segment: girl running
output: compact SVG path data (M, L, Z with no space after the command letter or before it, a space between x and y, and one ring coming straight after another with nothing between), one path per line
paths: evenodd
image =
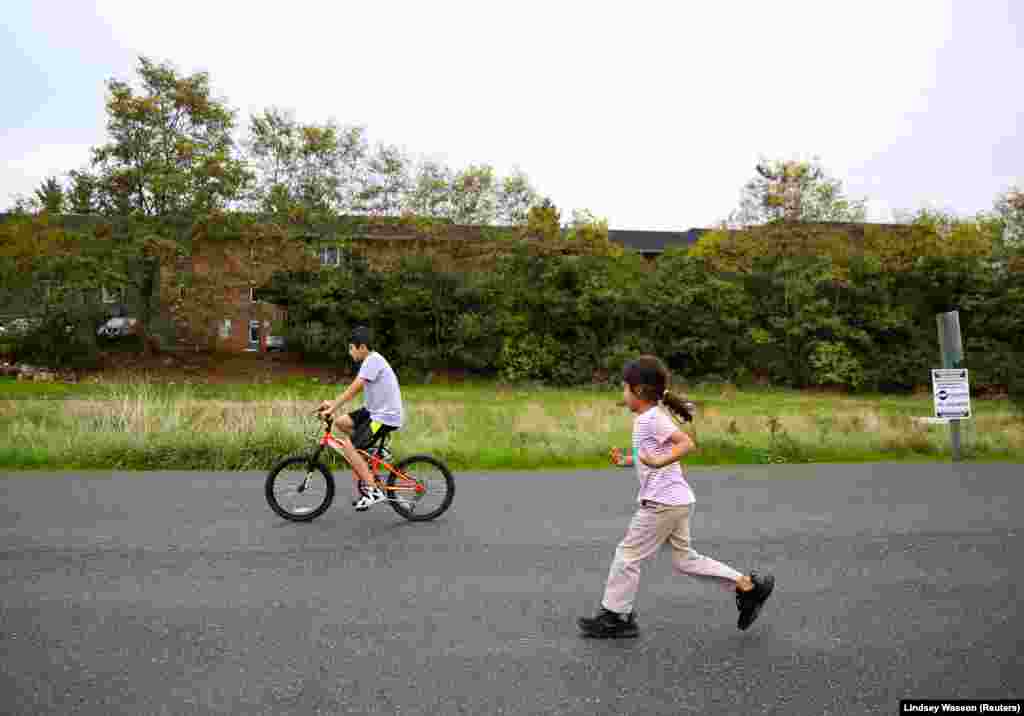
M666 390L669 374L659 358L644 354L624 367L623 402L635 415L631 456L624 456L618 448L612 450L612 461L619 466L635 465L640 483L638 498L640 505L616 551L608 576L600 611L592 618L579 618L578 623L585 635L597 637L631 637L639 634L633 609L639 582L641 564L654 555L666 540L672 547L674 568L683 574L717 581L730 590L735 589L739 629L745 630L753 623L774 587L774 578L768 574L743 575L730 567L694 551L690 546L689 522L695 499L677 460L695 448L694 442L659 408L659 404L684 421L692 420L692 405Z

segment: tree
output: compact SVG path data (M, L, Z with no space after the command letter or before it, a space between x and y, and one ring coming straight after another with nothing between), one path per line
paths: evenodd
M522 172L517 170L511 175L502 179L496 199L496 217L498 221L504 224L513 226L525 223L530 209L536 205L540 198L537 192L530 183L528 177Z
M534 236L544 240L556 240L561 236L560 212L550 199L546 197L538 204L530 208L527 214L526 226L521 230L528 236Z
M24 216L37 213L41 209L38 200L35 196L28 196L19 193L11 195L12 202L8 209L9 213L19 216Z
M1024 247L1024 191L1016 187L1012 187L997 197L994 207L996 217L1001 222L1003 231L1002 236L1004 244L1008 247Z
M71 213L87 215L97 213L97 177L87 169L73 170L68 174L72 184L67 192L67 199Z
M35 190L35 197L42 208L51 214L59 214L63 212L65 201L65 196L63 188L56 177L49 177L41 183L40 187Z
M460 224L521 226L527 223L529 211L539 204L540 198L525 173L517 169L509 176L499 179L489 165L473 165L456 174L444 164L433 160L423 160L418 164L406 191L404 209L417 216L450 220Z
M398 216L406 206L414 182L410 176L411 161L405 152L397 146L378 144L375 150L366 160L360 183L357 207L362 211L375 216Z
M85 366L92 362L97 356L96 327L105 315L105 307L99 300L101 290L127 287L135 280L142 280L145 272L135 270L139 252L136 244L116 239L108 225L97 225L93 231L71 231L45 212L32 216L23 216L0 223L0 303L10 310L39 321L37 329L26 335L17 348L19 355L51 365Z
M621 256L624 252L624 247L609 240L608 223L606 219L596 217L590 210L585 209L581 210L574 210L572 221L562 232L566 240L585 242L594 253L612 256Z
M567 240L608 240L608 224L606 219L599 219L588 209L575 209L573 213L571 223L566 227L565 236Z
M250 178L243 162L234 156L233 132L236 114L221 101L212 97L208 73L201 72L183 77L169 64L159 64L140 56L138 69L143 89L138 93L126 82L111 79L107 84L109 94L106 104L110 142L93 150L93 164L97 173L98 203L105 214L133 214L149 216L196 215L225 207L237 199Z
M416 216L438 219L450 218L452 214L451 189L454 178L452 170L442 163L431 160L424 160L417 166L406 201L409 210Z
M923 206L916 210L898 210L894 212L893 223L923 227L934 231L941 236L948 236L956 226L964 223L964 219L952 212L927 206Z
M255 181L250 196L251 202L258 210L287 217L294 208L315 215L330 215L350 208L359 192L358 173L366 155L365 129L356 126L342 127L332 120L322 124L303 124L298 122L292 113L276 108L268 108L262 113L251 117L249 136L244 143L250 163L255 169Z
M859 222L865 220L865 199L855 200L844 196L841 180L830 177L815 159L811 162L797 161L762 161L756 167L757 175L743 187L740 206L727 220L728 224L741 227L777 222Z
M497 207L497 199L495 190L496 182L494 169L488 165L471 165L457 174L451 184L450 189L452 212L451 217L455 224L474 225L490 225L495 222Z

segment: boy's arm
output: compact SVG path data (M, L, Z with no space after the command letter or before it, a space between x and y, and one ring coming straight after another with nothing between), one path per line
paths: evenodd
M366 381L357 376L353 381L339 397L334 401L326 401L322 407L326 407L328 411L332 413L340 406L345 404L363 389Z

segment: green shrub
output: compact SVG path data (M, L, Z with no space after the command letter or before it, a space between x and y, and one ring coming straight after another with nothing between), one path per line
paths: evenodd
M825 341L817 342L811 352L810 359L813 383L820 386L840 386L856 390L863 386L865 379L865 374L860 360L853 353L845 343Z

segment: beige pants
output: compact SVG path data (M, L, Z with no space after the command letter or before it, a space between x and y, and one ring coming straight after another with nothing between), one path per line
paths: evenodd
M641 564L656 554L658 549L667 541L673 549L673 566L678 572L695 577L711 579L719 582L726 588L732 590L741 573L713 559L700 555L690 547L689 521L693 505L674 506L649 503L648 507L640 507L634 515L624 538L618 546L609 572L602 604L606 609L622 614L632 613L639 582Z

